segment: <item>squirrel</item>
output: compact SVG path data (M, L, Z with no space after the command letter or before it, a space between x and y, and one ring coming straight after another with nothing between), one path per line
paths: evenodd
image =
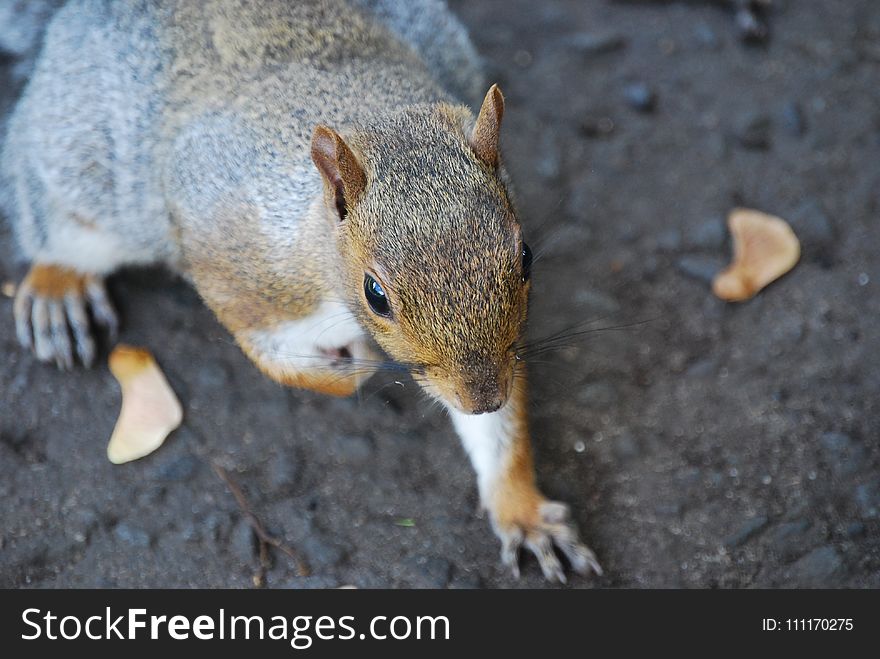
M531 259L513 203L498 146L505 99L497 86L490 87L475 115L462 101L482 83L479 62L465 30L442 0L263 0L113 2L98 0L71 0L51 18L31 77L11 117L0 163L8 213L30 269L17 291L14 308L18 339L41 360L72 368L75 355L87 366L96 359L92 322L117 333L117 318L103 280L121 266L162 263L185 276L259 370L280 383L340 396L351 395L381 362L382 352L407 368L426 393L445 407L476 472L480 500L502 545L502 561L518 578L521 547L534 553L547 580L566 581L560 551L575 572L602 572L593 552L580 541L567 505L548 500L537 487L527 421L526 367L518 354L528 311Z

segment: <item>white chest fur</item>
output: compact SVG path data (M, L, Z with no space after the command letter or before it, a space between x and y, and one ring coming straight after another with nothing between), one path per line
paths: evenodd
M274 364L281 369L304 370L326 366L329 352L346 347L355 358L359 357L365 342L365 332L347 307L337 301L324 301L313 314L303 318L285 322L271 329L255 330L249 333L248 340L263 360Z

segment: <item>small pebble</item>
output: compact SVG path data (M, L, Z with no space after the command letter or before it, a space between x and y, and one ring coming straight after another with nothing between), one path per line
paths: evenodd
M705 283L711 284L717 274L723 269L725 264L719 258L694 256L686 256L677 260L675 264L677 269L686 276Z
M597 138L610 136L614 131L615 127L615 123L610 117L604 116L597 117L593 116L587 116L581 121L580 130L586 137Z
M740 39L745 43L754 44L759 44L766 41L769 33L766 24L756 14L748 4L741 4L736 13L735 20L738 30Z
M646 83L638 82L626 86L623 91L624 98L629 106L636 111L643 113L651 113L656 109L657 98L656 94Z
M765 114L749 114L742 122L736 132L736 136L740 144L747 149L758 150L766 150L770 148L771 144L771 136L773 123L771 118Z

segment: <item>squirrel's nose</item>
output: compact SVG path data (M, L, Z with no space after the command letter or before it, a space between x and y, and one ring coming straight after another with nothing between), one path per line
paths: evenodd
M475 415L494 412L501 408L505 403L507 399L507 392L503 390L493 378L491 382L485 381L476 386L471 386L467 387L467 395L458 395L459 401L463 403L463 407L469 408L470 413Z
M475 405L472 414L476 415L495 412L503 406L504 402L499 396L496 400L490 402L482 401Z

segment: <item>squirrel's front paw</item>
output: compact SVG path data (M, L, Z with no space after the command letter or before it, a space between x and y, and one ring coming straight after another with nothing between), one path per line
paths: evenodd
M59 368L72 368L74 348L84 366L90 366L95 358L95 347L87 311L90 307L94 321L108 330L111 340L115 339L118 326L117 317L101 278L58 266L35 264L18 288L14 305L17 336L23 347L33 350L40 361L54 361Z
M515 577L519 579L519 553L522 545L536 556L546 580L566 583L564 570L555 550L559 549L575 571L581 574L588 574L591 570L601 576L602 570L593 552L581 542L570 518L569 508L566 504L539 498L530 503L517 514L493 518L493 525L502 542L502 562L511 569Z

